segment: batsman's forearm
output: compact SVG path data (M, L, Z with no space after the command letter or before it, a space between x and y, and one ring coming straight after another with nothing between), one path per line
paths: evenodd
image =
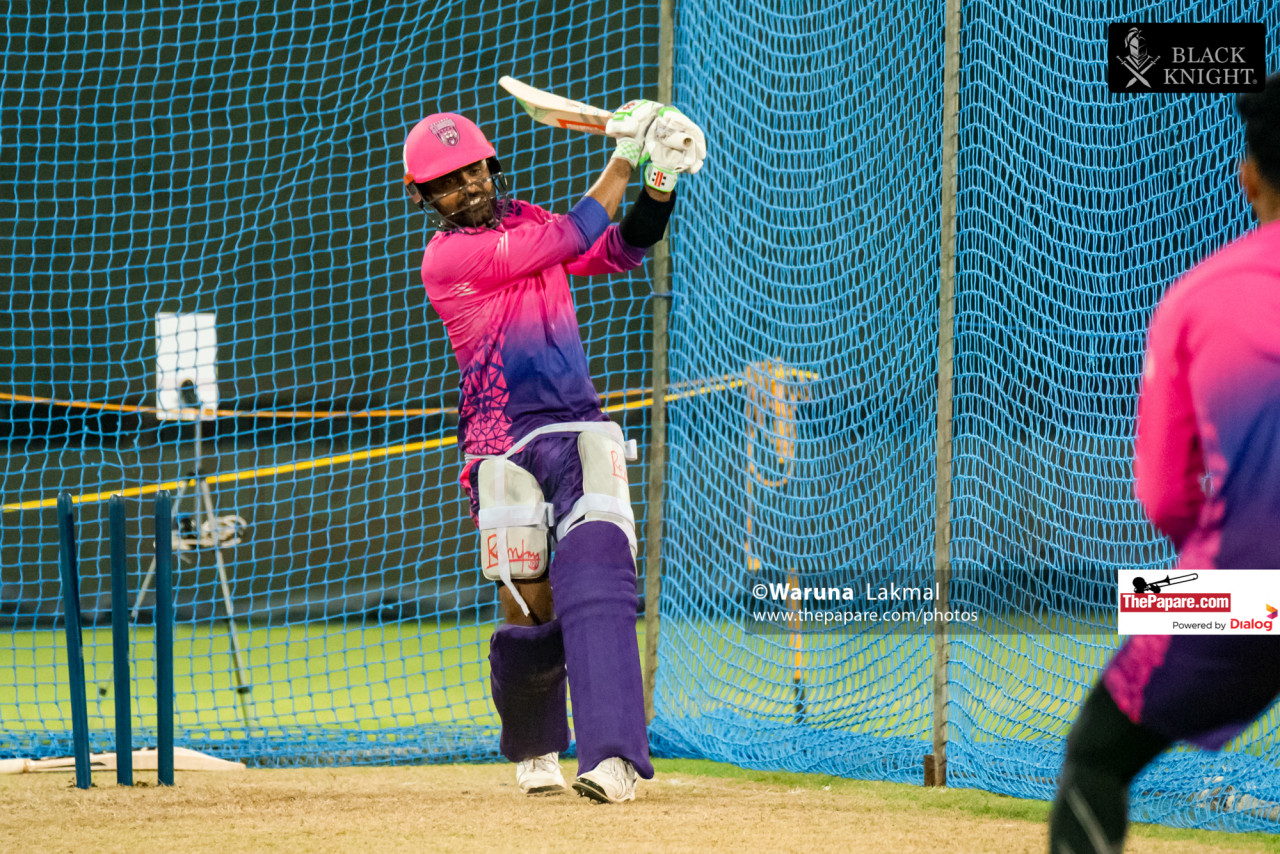
M616 213L624 197L633 168L627 161L613 157L586 195L596 200L605 210L611 219Z

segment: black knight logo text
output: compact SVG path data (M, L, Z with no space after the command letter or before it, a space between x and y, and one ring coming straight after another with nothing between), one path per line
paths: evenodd
M1253 23L1225 24L1113 23L1108 26L1108 84L1111 92L1133 94L1162 93L1232 93L1262 90L1265 79L1265 25Z

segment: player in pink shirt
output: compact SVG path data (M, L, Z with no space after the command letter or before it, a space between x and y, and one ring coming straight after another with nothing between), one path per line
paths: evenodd
M625 467L635 450L605 414L591 379L567 276L617 273L640 266L649 247L661 240L674 205L672 191L679 174L698 171L706 150L701 131L676 109L641 100L616 110L607 132L618 141L607 166L584 197L564 216L506 196L496 152L477 126L459 114L430 115L412 129L405 144L406 188L418 206L435 210L442 224L423 253L422 276L429 298L444 323L460 369L459 444L466 457L460 479L481 534L481 563L485 576L497 582L505 622L492 634L489 658L493 700L502 722L500 751L517 765L517 782L526 794L553 794L566 790L557 756L569 746L565 678L571 686L579 767L574 789L599 803L633 800L636 777L652 778L636 632L636 536ZM646 186L619 225L610 225L636 165L643 165Z
M1280 569L1280 75L1271 75L1263 92L1239 96L1237 107L1246 124L1247 155L1240 167L1240 182L1260 226L1198 264L1165 293L1151 320L1135 440L1135 492L1152 522L1178 549L1178 569ZM1136 774L1180 739L1216 751L1237 735L1280 695L1280 638L1230 635L1132 636L1117 653L1081 709L1068 739L1066 757L1050 824L1051 854L1119 853L1126 833L1129 787Z

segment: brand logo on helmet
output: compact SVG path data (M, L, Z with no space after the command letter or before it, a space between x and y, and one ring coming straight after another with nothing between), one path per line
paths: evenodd
M451 119L442 119L442 120L432 123L429 128L434 135L444 144L448 146L456 146L460 140L460 137L455 122Z

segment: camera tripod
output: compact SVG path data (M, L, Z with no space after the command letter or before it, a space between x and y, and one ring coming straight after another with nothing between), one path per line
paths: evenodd
M213 498L203 471L203 447L201 421L198 417L194 422L194 454L193 469L189 477L180 478L173 503L173 549L181 563L184 553L212 547L215 558L217 577L231 648L237 692L243 720L247 727L253 724L250 693L251 686L235 621L235 613L223 550L238 544L247 525L244 519L235 515L218 516L215 512ZM145 597L155 577L156 563L153 558L136 596L131 618L136 625ZM193 513L184 512L187 500L191 502Z

